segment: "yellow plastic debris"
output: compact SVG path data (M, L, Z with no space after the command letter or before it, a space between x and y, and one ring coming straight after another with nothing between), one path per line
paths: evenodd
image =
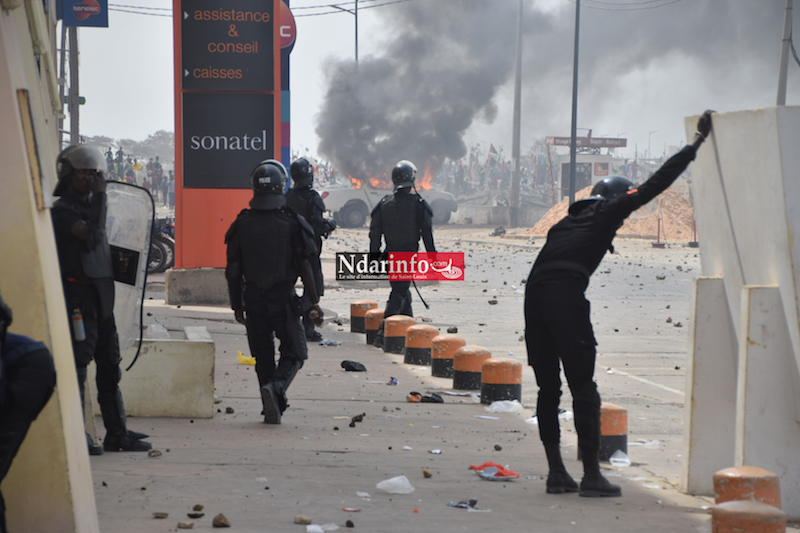
M255 357L249 356L251 357L245 356L243 355L242 351L238 351L237 360L240 364L247 365L255 365L256 363Z

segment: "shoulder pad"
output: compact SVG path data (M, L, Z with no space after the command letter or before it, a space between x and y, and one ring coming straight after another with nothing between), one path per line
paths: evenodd
M325 207L324 203L321 197L317 192L312 190L313 194L312 195L312 201L315 207L316 206L320 211L324 212L326 210Z

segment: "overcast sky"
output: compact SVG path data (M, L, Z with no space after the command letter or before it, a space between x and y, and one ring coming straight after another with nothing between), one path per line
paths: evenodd
M630 157L648 150L659 156L666 146L684 143L683 118L709 108L725 111L775 105L785 0L584 0L582 4L578 128L591 128L594 136L627 137L629 147L621 152ZM81 28L80 33L81 94L87 101L81 109L81 134L140 140L160 129L174 131L172 17L135 14L112 10L109 15L110 28ZM506 44L515 31L514 22L503 18L516 13L516 0L415 0L369 9L363 8L391 0L361 0L359 14L359 56L364 65L392 57L407 34L420 42L437 32L443 21L460 24L465 11L479 11L497 5L495 25L487 19L486 30L469 32L485 41L485 46L501 46L486 57L487 76L496 76L491 92L462 135L467 147L483 141L511 152L512 71L488 67L513 61L513 47ZM524 80L522 130L523 148L535 139L548 135L570 135L573 36L575 8L573 0L525 0ZM354 58L354 16L343 12L317 16L299 16L316 11L300 8L330 3L326 0L291 0L297 26L297 40L291 56L292 148L318 153L317 119L323 107L332 74ZM435 40L442 50L409 52L427 54L427 67L416 72L422 78L447 76L462 63L457 31ZM787 105L800 104L800 68L790 57ZM129 5L170 8L172 3L165 0L128 0ZM154 11L169 16L170 11Z

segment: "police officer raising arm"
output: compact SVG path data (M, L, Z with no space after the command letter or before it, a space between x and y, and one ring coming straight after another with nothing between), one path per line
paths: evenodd
M413 162L402 160L393 168L391 177L394 187L394 194L385 196L372 211L369 235L370 241L370 253L376 254L381 251L382 237L386 242L385 252L416 252L419 248L419 239L422 238L427 252L435 252L432 228L432 210L421 196L412 191L417 170ZM390 281L391 291L385 309L384 316L401 315L413 316L411 302L410 281ZM383 347L383 322L377 333L373 344L378 347Z
M231 304L236 320L246 326L249 348L256 361L256 371L261 392L265 423L280 424L282 415L288 406L286 392L308 355L305 334L300 318L303 312L301 300L293 290L299 274L303 281L304 290L311 304L311 316L319 326L324 315L318 305L319 299L309 258L316 254L313 230L304 219L285 207L286 199L283 193L287 177L286 168L277 160L266 160L259 164L251 173L251 184L254 195L249 207L241 212L226 234L227 254L226 276ZM280 341L280 358L276 366L275 359L274 336Z
M706 111L699 119L694 141L672 157L644 183L635 189L627 178L612 176L596 184L588 198L574 203L569 207L568 215L552 227L529 275L525 296L525 334L529 363L533 368L539 388L537 410L539 431L549 465L546 493L578 492L585 497L621 496L621 487L609 482L601 473L599 465L601 401L593 378L596 353L596 343L590 319L590 305L584 295L591 275L598 266L607 250L613 251L612 242L618 230L630 214L668 188L695 158L696 151L711 131L711 111ZM574 421L585 474L579 486L568 473L561 458L558 414L561 391L560 368L562 364L573 399Z
M309 258L312 267L317 292L320 299L324 294L324 284L320 260L323 238L327 238L336 227L336 223L332 220L323 218L325 207L321 197L313 188L314 169L310 161L305 158L299 158L290 165L290 173L293 184L292 188L286 193L286 201L288 206L309 223L313 230L317 249L316 254ZM304 312L302 321L305 329L307 341L322 341L322 335L314 329L314 324L309 315L311 310ZM306 294L303 299L308 299Z

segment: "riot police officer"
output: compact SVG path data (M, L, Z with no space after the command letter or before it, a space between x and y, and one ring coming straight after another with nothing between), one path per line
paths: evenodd
M694 141L672 157L644 183L635 189L625 177L613 176L596 184L589 198L575 202L569 207L568 215L550 229L546 241L533 266L526 285L525 302L525 334L529 363L533 368L539 388L537 407L538 427L549 465L546 493L580 492L580 496L593 497L621 496L621 487L611 483L602 475L599 465L601 401L593 378L596 353L596 344L590 320L590 306L584 295L590 277L608 250L613 251L612 242L618 230L630 214L668 188L695 157L696 152L711 130L711 112L705 112L699 121ZM560 432L558 414L561 391L560 367L562 363L573 399L574 421L585 474L579 486L565 469L560 453Z
M321 197L313 188L314 171L311 162L305 158L299 158L290 165L290 173L293 186L286 194L286 201L288 206L307 221L313 229L317 248L317 254L309 259L312 265L316 289L319 297L324 296L324 283L322 273L320 257L323 237L327 238L336 228L336 223L332 220L323 218L325 207ZM302 319L307 341L322 341L322 335L314 329L314 321L305 312Z
M2 482L9 470L13 460L24 440L31 424L45 406L53 392L56 381L56 372L52 356L44 344L24 336L6 332L12 321L12 312L0 295L0 482ZM6 533L5 506L2 494L0 492L0 533Z
M319 300L309 259L316 254L313 231L304 219L285 207L286 199L283 193L287 177L286 168L277 160L265 160L252 171L250 179L254 195L249 208L242 211L226 233L227 255L226 275L231 305L237 321L246 326L249 346L256 361L256 370L262 397L264 421L271 424L280 424L282 415L288 406L286 392L308 355L304 330L301 324L302 304L294 289L299 274L311 305L309 314L318 324L322 322L322 312L318 305ZM274 336L280 341L280 358L276 366L275 359Z
M382 237L386 242L385 252L415 252L419 250L419 239L422 238L427 252L435 252L432 228L432 209L416 191L414 186L417 169L412 162L404 160L397 163L392 171L391 177L394 187L394 193L383 198L372 211L369 235L370 241L370 253L377 253L381 251ZM385 309L384 316L389 317L398 314L413 316L411 302L410 281L390 281L391 291ZM374 346L383 347L383 323L376 335Z
M54 203L51 214L54 226L59 261L69 320L83 326L71 330L81 397L83 402L88 363L94 360L96 364L96 379L100 409L106 432L102 448L94 444L87 435L90 454L97 455L104 451L146 451L152 448L150 442L141 441L148 435L128 430L122 395L118 385L121 377L119 365L121 357L113 311L115 294L110 249L105 233L106 215L106 183L104 177L106 162L100 150L86 145L68 146L57 158L58 183L52 195L61 197Z

